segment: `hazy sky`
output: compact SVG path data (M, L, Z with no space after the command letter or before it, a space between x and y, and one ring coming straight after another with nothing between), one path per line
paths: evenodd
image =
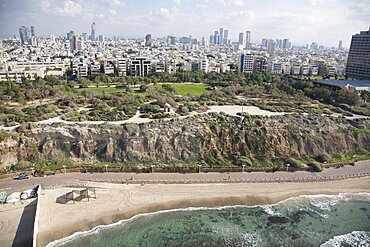
M222 27L229 30L229 37L236 40L240 31L252 30L252 42L260 42L262 37L273 38L290 38L293 44L305 44L315 41L326 46L337 46L340 38L347 48L352 35L362 30L368 30L370 26L370 0L96 0L0 0L0 35L19 35L18 28L23 25L30 26L35 26L36 35L44 36L52 34L57 35L66 35L67 31L72 30L76 33L91 32L90 26L93 20L97 23L97 34L118 35L126 37L144 37L146 33L150 33L155 37L162 37L168 35L183 36L192 35L196 37L208 37L213 31Z

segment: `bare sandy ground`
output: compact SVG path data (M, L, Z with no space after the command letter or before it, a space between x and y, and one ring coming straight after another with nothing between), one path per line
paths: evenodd
M22 201L0 205L0 246L13 246L15 247L20 246L24 247L28 246L32 246L32 235L36 202L35 198L30 200Z
M87 182L86 186L96 188L97 199L84 199L75 203L71 201L65 204L57 203L56 199L73 188L63 188L44 190L39 198L40 202L39 236L38 241L39 246L43 246L52 241L68 236L77 231L89 230L98 225L114 223L120 220L129 218L137 214L162 210L178 208L204 206L210 207L232 205L246 205L271 204L292 197L305 194L337 194L345 192L370 192L370 177L343 180L339 181L296 183L252 183L224 184L158 184L132 185ZM10 239L11 235L6 237Z
M140 113L138 110L135 115L131 118L127 120L115 121L81 121L77 122L73 121L67 121L63 120L60 116L40 121L34 123L40 125L57 123L70 124L93 125L110 124L115 125L119 125L129 123L138 123L136 124L152 122L154 119L144 118L140 118ZM252 115L270 116L277 115L283 115L287 113L281 112L272 112L264 110L254 106L225 105L226 106L210 106L208 111L205 113L214 112L224 112L227 114L235 116L240 112L246 112ZM11 131L18 127L19 125L8 127L0 126L0 129ZM189 116L181 117L182 118L188 117L193 115L204 114L204 113L193 112ZM173 118L168 118L165 120L169 120Z

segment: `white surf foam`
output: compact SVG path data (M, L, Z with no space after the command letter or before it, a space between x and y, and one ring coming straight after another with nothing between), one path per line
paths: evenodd
M361 231L354 231L352 232L347 234L336 236L335 237L320 245L320 247L339 247L343 246L364 247L370 247L370 234L369 232Z

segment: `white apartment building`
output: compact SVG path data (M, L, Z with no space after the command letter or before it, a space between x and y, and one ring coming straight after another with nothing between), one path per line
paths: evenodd
M273 63L272 64L271 69L271 73L276 74L282 74L283 67L281 63L275 62Z
M127 65L126 58L118 58L116 62L117 66L118 75L121 76L126 76L127 74Z
M209 72L209 60L205 57L201 59L200 58L198 62L199 64L199 70L201 70L207 73Z

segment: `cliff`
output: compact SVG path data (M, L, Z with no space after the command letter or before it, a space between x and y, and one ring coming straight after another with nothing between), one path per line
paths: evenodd
M247 163L256 162L268 163L273 160L294 157L300 159L322 155L339 156L354 152L370 152L370 120L363 120L353 121L342 118L336 118L316 116L291 115L270 117L246 116L243 120L239 117L235 117L219 114L208 114L167 121L161 121L144 124L128 124L120 126L111 125L99 126L88 126L55 124L51 126L38 126L29 128L13 134L0 143L0 154L1 166L14 164L21 160L28 160L32 161L66 159L85 160L93 158L101 161L139 163L151 162L156 163L192 163L203 160L210 165L234 164L240 160Z

